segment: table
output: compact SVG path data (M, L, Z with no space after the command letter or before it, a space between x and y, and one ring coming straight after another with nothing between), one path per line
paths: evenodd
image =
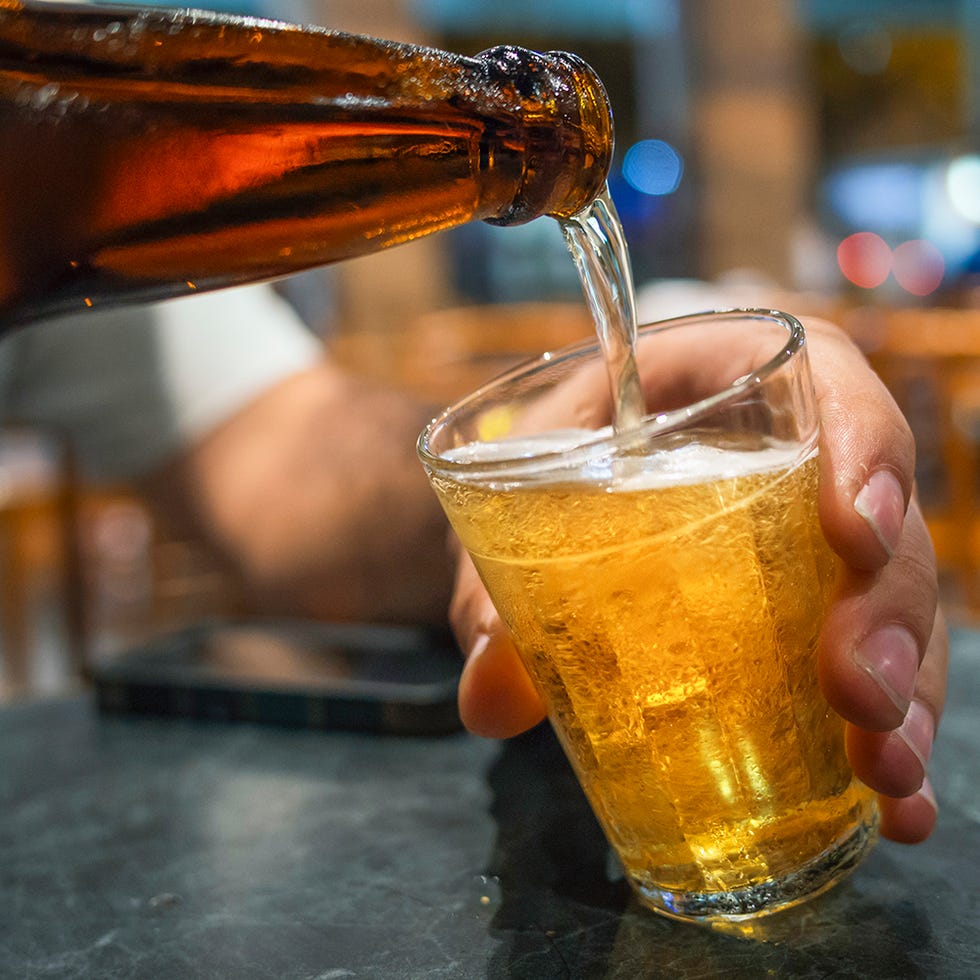
M603 840L547 727L501 745L467 736L395 737L99 716L86 695L4 707L0 714L0 976L6 978L319 978L446 978L603 978L917 978L980 978L980 755L976 707L980 704L980 633L955 632L948 708L934 756L933 777L944 809L931 841L912 849L882 841L856 875L814 903L766 920L751 939L669 921L642 910L609 868Z

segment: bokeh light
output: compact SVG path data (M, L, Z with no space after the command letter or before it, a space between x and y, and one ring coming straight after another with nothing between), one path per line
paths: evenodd
M980 224L980 156L970 155L957 158L950 163L946 173L946 188L949 199L956 211L968 220L976 224Z
M892 255L892 272L899 285L909 293L916 296L926 296L936 291L941 284L945 273L945 260L939 248L931 242L919 239L904 242L896 247Z
M903 234L920 225L923 219L923 169L909 162L882 161L849 166L833 174L826 180L825 188L830 206L847 227L873 229L882 234Z
M661 196L670 194L677 190L683 176L684 166L682 157L669 143L658 139L650 139L641 141L631 146L625 155L622 168L622 176L632 188L646 195Z
M880 285L887 279L892 267L892 251L886 242L878 235L871 232L858 232L847 237L837 247L837 260L842 273L848 281L861 288L871 289Z

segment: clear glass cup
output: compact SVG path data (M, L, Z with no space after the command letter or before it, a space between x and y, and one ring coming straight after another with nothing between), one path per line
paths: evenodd
M666 915L694 921L741 920L796 904L826 889L856 865L874 841L877 819L873 795L852 774L845 755L843 722L823 700L816 674L817 639L839 564L821 534L817 505L817 415L802 325L787 313L726 310L675 319L641 329L636 358L648 409L641 426L615 433L610 388L598 346L586 342L522 365L477 390L434 419L419 438L419 455L453 527L473 559L546 704L549 717L631 884L644 903Z

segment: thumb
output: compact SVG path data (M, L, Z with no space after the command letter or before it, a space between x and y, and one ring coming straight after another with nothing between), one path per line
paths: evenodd
M508 738L532 727L545 717L544 706L523 665L508 631L496 611L470 558L460 546L453 597L450 609L450 620L458 642L466 658L458 693L460 717L466 728L475 734L490 738Z

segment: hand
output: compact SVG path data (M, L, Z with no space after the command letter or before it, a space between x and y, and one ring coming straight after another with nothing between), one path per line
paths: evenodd
M840 330L817 320L806 325L822 426L820 461L820 510L825 536L846 565L843 580L822 632L818 666L821 684L830 704L846 719L848 752L857 776L880 794L882 835L909 844L927 838L935 823L936 807L927 776L928 758L945 697L948 638L937 600L936 559L917 504L912 499L914 443L900 411L853 343ZM513 736L544 719L544 708L468 557L460 551L450 618L467 659L460 684L459 703L463 724L478 735L500 738Z
M949 638L937 599L935 556L918 504L912 498L915 445L898 408L850 342L841 333L822 323L807 324L821 416L821 521L828 540L845 562L845 578L822 630L819 669L821 684L830 704L848 721L848 753L857 776L880 794L882 835L911 844L927 837L935 824L936 806L926 769L945 698Z

